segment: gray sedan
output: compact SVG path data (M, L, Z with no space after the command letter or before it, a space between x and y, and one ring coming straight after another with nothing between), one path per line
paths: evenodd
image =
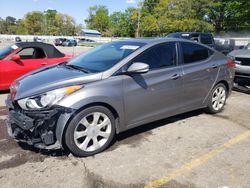
M105 150L109 146L115 135L132 128L164 118L197 109L204 109L210 113L217 113L222 110L231 91L234 75L234 62L215 50L204 45L181 39L135 39L114 42L100 46L67 62L37 70L18 79L11 87L11 92L6 102L9 112L9 119L7 123L9 134L18 141L26 142L39 148L49 149L68 148L75 156L89 156Z

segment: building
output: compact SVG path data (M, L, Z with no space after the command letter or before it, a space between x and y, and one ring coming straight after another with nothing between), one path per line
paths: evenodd
M95 30L86 29L82 29L79 34L79 36L95 37L101 37L101 33L99 31Z

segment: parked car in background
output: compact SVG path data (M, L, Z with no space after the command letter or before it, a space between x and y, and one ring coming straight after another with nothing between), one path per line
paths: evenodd
M97 42L91 39L82 38L84 39L79 39L77 43L79 45L92 44L99 44Z
M22 41L20 37L15 37L15 42L22 42Z
M186 39L188 40L192 40L196 42L200 42L201 43L209 46L213 48L215 48L215 44L213 36L211 33L199 32L178 32L174 33L171 33L167 35L167 37L178 38Z
M210 113L217 113L222 110L231 91L234 75L234 62L222 54L207 46L190 41L181 39L167 38L163 39L137 39L118 41L99 46L92 50L75 58L68 62L35 71L16 80L11 87L11 92L6 101L9 112L9 119L7 123L9 134L17 140L26 142L39 148L49 149L68 148L75 156L90 156L102 151L108 147L116 134L135 127L154 121L181 113L203 108Z
M44 39L38 38L39 37L34 37L33 40L35 42L44 42Z
M247 45L244 49L235 50L229 53L228 56L233 59L236 63L236 67L235 80L234 79L235 83L236 83L242 86L250 86L250 50Z
M68 55L62 53L51 44L35 42L20 42L7 47L0 50L0 90L7 90L14 80L23 75L31 71L48 65L55 64L66 61L72 58L74 55L66 54Z
M62 46L77 46L77 41L74 39L68 39L62 43Z
M236 49L235 39L234 41L234 39L226 38L215 38L214 41L215 39L215 43L216 49L226 55L232 51Z
M62 46L63 42L67 40L66 38L57 38L59 39L55 39L54 44L56 46Z

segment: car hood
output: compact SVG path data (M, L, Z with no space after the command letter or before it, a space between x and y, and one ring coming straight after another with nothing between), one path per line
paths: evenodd
M56 89L63 87L75 85L80 85L91 82L97 81L102 79L102 73L92 74L68 68L63 65L57 65L55 66L45 67L45 68L37 70L23 76L16 80L17 89L16 92L15 100L32 96Z
M235 50L231 52L230 53L229 55L234 57L249 58L250 58L250 50L245 50L241 49L243 50Z

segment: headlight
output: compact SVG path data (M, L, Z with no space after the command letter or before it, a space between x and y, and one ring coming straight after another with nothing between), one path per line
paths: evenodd
M26 110L32 110L41 109L45 108L50 107L55 104L63 98L68 95L82 88L83 87L78 85L76 86L72 86L58 89L51 91L35 96L22 99L18 101L19 106L23 109Z

